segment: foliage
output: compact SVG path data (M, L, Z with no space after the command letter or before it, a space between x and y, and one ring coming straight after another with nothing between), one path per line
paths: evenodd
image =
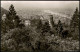
M71 26L75 27L74 28L78 26L79 26L79 12L77 7L72 17L71 24Z
M39 19L37 23L37 29L41 29L43 25L41 20Z
M41 20L42 19L35 19L31 20L31 26L36 28L36 30L42 33L43 36L43 34L48 32L48 34L51 30L50 25L49 27L49 22L48 21L43 24Z
M2 26L1 27L2 27L2 31L4 31L4 33L6 33L6 31L8 31L8 30L13 29L19 27L21 21L14 8L14 6L13 6L12 3L9 9L9 13L8 14L6 14L6 18L5 18L5 21L2 21L2 23L1 22ZM4 30L5 30L5 31Z
M66 32L63 28L63 26L60 20L59 20L58 24L54 26L55 27L51 29L48 21L44 21L46 22L44 24L43 21L40 19L31 19L30 21L31 25L29 26L27 26L25 27L24 24L21 23L20 25L20 21L21 22L18 15L16 15L16 12L13 5L11 5L9 10L9 14L7 14L7 16L6 21L1 21L2 23L2 29L1 33L2 31L1 38L1 50L4 51L47 51L45 50L50 51L55 51L53 50L60 51L64 51L75 50L79 50L79 39L78 41L79 37L79 36L78 32L79 33L78 31L80 31L75 28L77 30L74 32L70 31L70 30L69 28ZM63 38L59 36L56 35L59 34L65 36L66 36L67 33L68 35L65 39L65 37ZM52 25L54 24L53 20L51 21ZM75 13L77 13L77 8L76 11ZM53 17L50 18L53 19ZM74 15L75 16L78 14ZM77 23L76 20L75 22ZM72 21L74 21L73 19ZM22 27L23 25L24 27ZM21 28L18 28L19 27ZM56 32L57 31L59 32ZM78 35L75 35L76 34Z
M6 30L6 26L5 21L4 23L2 19L1 22L1 33L5 33L7 29Z
M58 33L61 34L63 30L63 27L61 21L59 19L58 24Z
M76 10L75 10L73 15L72 18L71 22L70 23L70 30L72 31L70 31L72 34L73 39L75 39L79 40L79 15L80 15L77 7L76 6Z
M19 50L24 48L25 50L28 49L27 51L31 49L28 49L30 46L32 51L32 47L31 46L35 45L31 43L35 43L37 37L37 33L35 31L33 31L34 29L31 29L29 27L24 27L22 29L16 28L15 29L12 29L10 31L8 31L9 32L2 36L2 39L1 39L2 42L1 44L2 45L1 48L2 48L2 50L6 50L6 48L8 48L9 50ZM3 49L4 46L5 48ZM36 37L34 38L34 37ZM5 46L5 45L7 45ZM25 48L27 48L25 49ZM8 42L8 43L7 42ZM7 44L6 43L7 43ZM30 45L29 45L30 44ZM6 47L7 46L7 47ZM12 46L12 47L11 46Z
M50 32L50 30L51 30L48 22L45 22L45 25L44 23L41 29L42 36L44 33Z

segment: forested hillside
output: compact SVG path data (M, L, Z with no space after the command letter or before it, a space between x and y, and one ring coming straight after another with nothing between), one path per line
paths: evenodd
M32 10L28 11L23 12L21 10L20 13L21 11L20 15L17 11L16 13L15 7L12 3L9 8L9 11L5 10L6 9L1 8L1 13L2 11L1 15L4 15L2 14L7 13L6 16L5 20L2 20L1 18L1 51L53 51L51 52L56 51L79 51L79 15L80 17L79 11L77 7L75 7L76 9L75 8L74 13L71 13L74 15L70 16L65 15L67 14L57 13L52 12L54 11L49 10L45 12L45 10L39 10L41 11L36 10L35 12L35 10L31 11ZM56 21L58 22L55 22Z

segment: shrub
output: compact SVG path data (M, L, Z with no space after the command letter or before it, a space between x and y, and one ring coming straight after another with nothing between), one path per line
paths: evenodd
M31 50L32 52L33 50L32 47L34 47L35 43L38 40L38 35L39 35L37 32L36 33L35 30L29 27L24 27L22 29L16 28L15 29L12 29L10 31L8 31L9 32L2 36L1 38L1 45L3 46L1 47L3 51L5 49L5 50L8 50L9 49L9 50L14 50L15 51L15 50L18 50L18 51L22 49L26 50L27 49L27 51ZM28 47L30 47L29 49ZM11 40L9 41L9 40ZM5 45L7 45L5 46ZM5 48L3 49L3 48ZM7 48L9 48L7 49ZM25 48L27 48L25 49ZM8 42L8 43L7 43ZM12 48L13 48L13 49Z

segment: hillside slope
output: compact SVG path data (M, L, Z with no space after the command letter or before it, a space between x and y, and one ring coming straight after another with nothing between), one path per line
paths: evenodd
M7 14L8 12L9 11L1 7L1 16L2 18L3 14Z

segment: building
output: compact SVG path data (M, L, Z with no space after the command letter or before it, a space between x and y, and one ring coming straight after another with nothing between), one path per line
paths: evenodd
M5 22L6 14L3 14L2 18L3 22L4 20Z
M26 26L30 25L30 20L25 20L24 25L25 23L25 27Z

